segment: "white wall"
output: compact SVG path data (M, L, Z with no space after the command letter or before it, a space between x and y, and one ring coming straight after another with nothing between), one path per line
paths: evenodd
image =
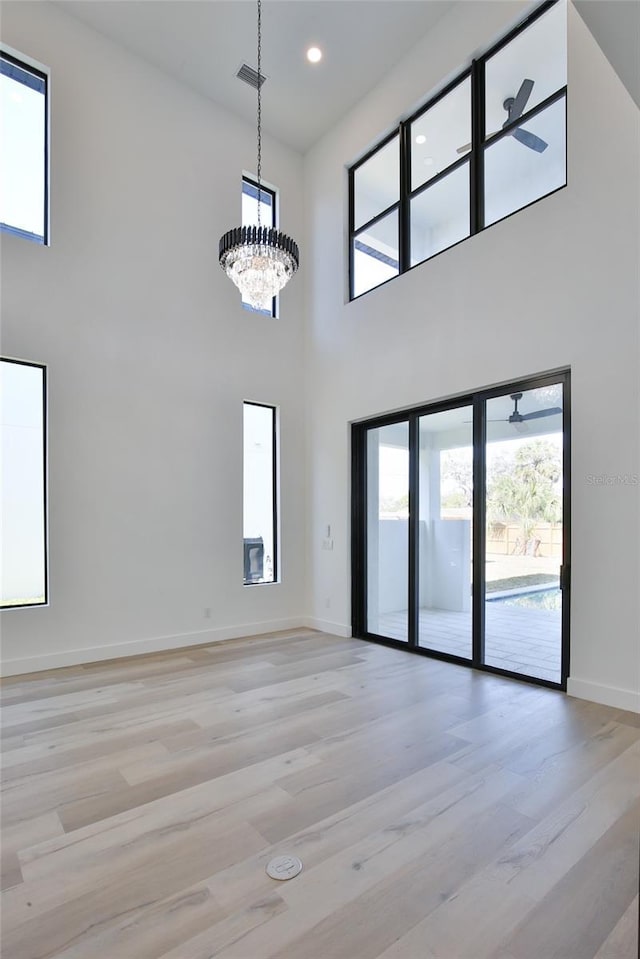
M310 621L338 632L350 633L349 421L570 364L573 376L573 560L571 693L638 709L638 489L628 485L596 485L589 476L638 474L638 112L576 13L570 9L569 187L356 301L346 304L346 167L523 13L522 3L478 0L458 6L306 159L303 178L300 158L266 137L264 177L281 186L281 227L299 240L305 220L302 272L281 295L281 319L273 323L241 311L238 294L216 265L219 234L240 220L240 170L254 167L254 130L133 57L49 4L3 3L2 40L52 67L52 245L48 250L6 235L2 239L2 353L45 363L49 371L51 605L2 613L4 671L19 671L179 645ZM282 429L282 585L242 588L242 399L279 404ZM329 523L334 550L320 550Z
M454 75L472 52L486 48L523 9L517 3L477 2L454 9L368 97L305 157L305 175L309 384L310 577L314 621L348 633L350 621L350 421L569 365L572 371L573 515L573 571L570 693L628 708L640 709L639 602L639 495L633 485L593 485L588 476L639 474L638 237L638 111L572 6L569 11L568 187L351 303L346 303L346 166L359 157L445 77ZM321 551L322 528L331 523L335 551Z
M243 312L237 290L221 272L217 260L219 235L241 221L241 172L255 167L255 130L143 63L50 4L2 3L2 41L51 67L51 247L46 249L9 235L2 238L2 354L47 363L49 384L50 607L5 611L2 615L4 671L17 672L221 638L299 623L306 610L304 554L303 419L303 269L281 296L281 319L274 321ZM242 465L242 402L245 398L281 406L282 584L243 588ZM263 175L280 187L280 227L299 239L302 231L302 162L298 155L265 137Z

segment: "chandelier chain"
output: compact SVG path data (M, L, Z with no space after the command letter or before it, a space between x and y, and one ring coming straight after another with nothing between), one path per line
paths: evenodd
M258 77L257 100L257 170L258 192L258 227L261 227L261 154L262 150L261 129L261 92L262 80L261 65L262 43L261 16L261 0L257 0L257 65Z
M227 231L221 238L219 244L219 262L221 267L242 293L243 303L247 303L253 308L269 315L274 315L272 307L275 298L299 268L299 250L294 240L277 230L273 221L269 226L261 227L262 183L262 107L261 88L263 80L262 69L262 0L257 0L257 203L257 226L249 226L243 223L241 227ZM273 204L269 203L273 213Z

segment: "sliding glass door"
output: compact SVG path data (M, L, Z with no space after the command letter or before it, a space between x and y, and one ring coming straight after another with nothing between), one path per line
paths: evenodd
M559 683L561 679L562 595L560 585L563 545L563 390L561 382L530 390L518 390L488 399L486 403L486 453L485 626L484 661L488 665Z
M367 554L367 627L371 633L401 642L408 641L409 475L409 440L408 419L367 431L366 455L367 459L367 505L366 528Z
M421 647L468 659L472 659L472 561L473 483L473 407L466 406L420 416L418 422L418 613L417 644Z
M568 391L569 372L539 377L353 426L353 495L352 598L354 635L402 646L410 650L565 689L568 671L569 497Z

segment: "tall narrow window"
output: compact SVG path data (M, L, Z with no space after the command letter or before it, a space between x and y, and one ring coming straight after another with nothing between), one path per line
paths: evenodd
M244 585L275 583L278 578L278 561L277 508L278 494L277 471L277 415L275 407L246 401L243 406L243 511Z
M41 605L47 603L46 523L45 367L15 360L1 359L0 366L2 484L0 510L2 549L1 582L1 607L9 607Z
M2 51L0 59L0 228L39 243L47 243L47 175L48 171L47 150L47 74Z
M258 183L247 177L243 177L242 184L242 226L257 226L259 210L261 225L271 228L275 228L277 224L276 219L276 192L262 184L258 192ZM276 299L274 296L271 309L257 309L248 302L243 300L242 305L246 310L272 317L276 317Z

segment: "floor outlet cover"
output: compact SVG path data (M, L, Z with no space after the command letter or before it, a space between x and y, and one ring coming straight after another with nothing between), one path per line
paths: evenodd
M266 872L271 878L282 881L291 879L300 874L303 867L301 860L295 856L281 855L271 860L266 867Z

